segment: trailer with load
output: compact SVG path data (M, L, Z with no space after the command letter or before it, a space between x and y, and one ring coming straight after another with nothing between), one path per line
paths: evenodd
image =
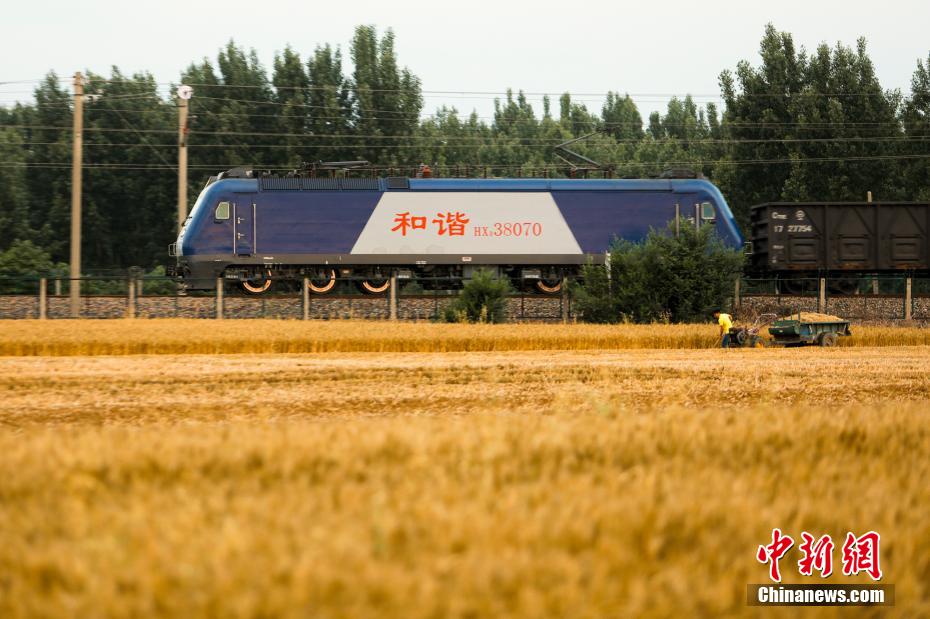
M809 345L818 345L824 347L832 347L837 345L839 337L851 336L850 321L831 316L812 315L799 312L794 315L774 321L769 328L769 332L772 337L772 344L789 347Z

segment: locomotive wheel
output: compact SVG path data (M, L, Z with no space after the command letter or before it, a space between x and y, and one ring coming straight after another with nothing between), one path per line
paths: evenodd
M271 278L271 272L269 270L266 277L261 279L246 280L239 282L244 292L249 295L259 295L264 294L271 290L273 286L273 281Z
M360 286L364 292L371 294L379 294L388 290L390 286L390 279L386 278L374 278L360 281Z
M555 294L560 292L562 288L562 284L561 280L553 278L547 279L540 279L536 281L536 288L541 292L547 294Z
M335 270L331 269L329 273L323 272L317 273L317 276L309 278L308 284L309 290L316 294L325 294L331 291L335 286L337 280Z

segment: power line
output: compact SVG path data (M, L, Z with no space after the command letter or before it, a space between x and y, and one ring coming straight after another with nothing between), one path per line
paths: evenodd
M366 136L338 134L334 135L308 135L303 137L312 138L331 139L335 137L350 141L355 139L388 138L427 142L423 144L399 144L381 145L388 148L419 148L462 147L508 146L515 144L530 146L554 146L564 141L560 139L513 138L509 139L493 138L439 138L431 136ZM711 139L665 138L654 142L658 144L705 145L752 144L779 144L884 143L930 143L930 136L915 136L913 137L875 137L819 138L755 139ZM235 148L258 149L286 149L307 148L311 149L330 148L335 149L369 147L371 144L245 144L223 143L191 143L188 148ZM126 147L139 146L139 143L84 142L86 147ZM646 142L648 138L616 140L609 144L637 145ZM30 141L17 144L23 146L48 146L62 144L58 142L34 142ZM143 142L143 144L155 147L176 147L177 143L154 144Z
M340 133L315 134L284 132L250 131L203 131L193 130L189 133L193 136L245 136L287 138L312 138L350 140L354 139L377 140L412 140L421 139L470 140L497 140L512 141L541 139L543 138L521 138L517 136L495 135L470 137L466 136L457 137L425 136L414 134L372 134ZM901 141L923 141L923 137L865 136L852 136L848 137L814 138L760 138L756 139L686 138L663 138L655 141L663 143L678 141L687 144L766 143L818 142ZM87 127L84 132L113 133L137 133L174 134L175 131L168 129L147 129L104 127ZM40 130L53 130L70 132L72 128L59 125L41 125L7 124L0 127L5 128ZM628 139L626 140L613 140L612 143L639 143L642 139ZM549 139L550 143L558 143L564 140L560 137Z
M422 95L433 95L447 97L486 98L495 98L508 95L530 97L560 97L566 94L574 98L591 97L602 99L608 96L639 98L681 98L722 99L722 93L654 92L633 93L619 90L603 92L574 92L557 89L546 91L523 91L518 89L494 90L489 89L479 90L440 90L397 88L365 88L368 93L407 93L416 92ZM340 92L344 90L354 92L353 88L347 88L345 84L316 86L276 86L270 82L263 84L202 83L194 82L153 82L134 80L119 80L96 77L88 80L89 87L100 84L133 84L171 87L181 83L197 88L227 88L249 90L264 90L269 92L284 91L323 91ZM796 92L762 93L739 93L738 96L747 97L775 98L801 96L844 97L887 97L886 93L881 91L835 92L808 92L803 90ZM45 79L0 82L0 84L42 83ZM67 81L71 78L59 78L59 81Z
M901 123L896 121L874 122L839 121L791 122L772 122L726 121L721 127L772 129L786 127L803 127L807 129L817 129L839 127L900 127ZM646 123L638 121L571 120L566 118L565 122L574 125L609 127L645 127ZM286 117L279 114L253 114L246 112L215 112L211 110L196 110L196 115L248 118L273 118L280 119L297 117ZM153 112L174 113L174 107L168 107L145 109L132 109L122 108L118 111L130 114L149 114ZM519 122L523 119L496 118L492 116L476 116L477 119L510 124ZM320 120L337 120L348 121L353 119L346 116L318 116L314 114L308 117L311 121ZM419 121L439 120L441 115L438 111L433 113L420 113ZM661 127L693 127L698 125L690 123L663 123ZM117 111L115 108L101 108L95 106L87 108L90 113ZM365 120L383 120L392 121L401 119L370 116ZM42 107L60 107L71 108L70 104L47 104ZM461 121L468 121L472 118L470 114L464 117L454 116ZM549 117L552 121L561 124L562 120ZM535 121L540 124L546 117L545 116ZM467 124L462 124L461 128L469 128Z
M136 135L138 135L143 144L147 145L156 155L164 164L170 165L160 152L149 143L146 137L142 134L134 127L129 122L119 111L112 110L117 113L127 126L131 128Z
M752 165L861 162L865 161L930 159L930 154L916 154L914 155L889 155L811 158L786 158L731 160L700 160L637 162L613 162L609 164L618 168L651 168L675 166ZM497 170L505 169L518 170L564 170L571 167L563 164L492 164L478 163L431 166L435 169L444 170L461 170L466 167L476 170L482 168ZM132 169L171 170L174 166L162 164L129 164L89 163L82 166L86 168L107 169ZM212 170L240 167L267 170L292 170L294 167L240 163L230 164L202 164L189 166L193 168ZM54 162L32 162L0 161L0 167L70 168L71 165ZM394 170L408 168L413 169L417 166L409 165L371 166L365 170L378 171Z
M871 127L901 127L902 123L898 121L801 121L790 122L746 121L720 121L720 127L741 128L774 129L785 127L801 127L807 129L826 129L838 127L866 128ZM649 121L607 121L597 118L590 120L564 120L574 126L604 127L646 127ZM439 119L443 114L438 111L433 113L411 112L403 116L392 117L368 116L364 120L396 121L417 119L422 122ZM210 110L196 110L196 115L223 117L262 118L282 118L282 114L266 114L243 112L218 112ZM133 114L146 114L154 112L174 112L173 104L163 103L169 107L145 109L119 109L118 111ZM525 120L494 116L477 116L476 119L491 121L495 124L506 123L511 124ZM312 113L309 120L329 120L350 121L357 120L349 116L318 116ZM228 101L261 105L288 105L269 102L259 102L244 100L214 99L220 101ZM694 123L661 123L661 127L686 127L699 126L696 119ZM60 108L71 109L71 105L67 103L51 103L40 106L44 108ZM88 107L89 112L117 111L116 107L104 109L93 105ZM457 113L454 117L463 122L469 122L473 118L471 114L459 116ZM315 108L332 109L325 106L312 106L300 105L299 108ZM530 119L540 124L546 117L534 117ZM559 123L563 121L550 116L553 122ZM139 98L149 95L131 95ZM463 124L461 128L470 128ZM445 118L452 117L446 113Z
M220 101L231 103L246 103L261 106L267 105L274 106L308 109L332 109L333 106L303 104L291 102L281 102L223 98L197 95L195 99L200 100ZM358 108L354 107L350 108L354 111L377 113L387 113L413 115L413 112L403 112L396 110L383 110L371 108Z
M654 92L632 93L624 91L590 92L574 92L557 89L546 91L525 91L512 89L502 90L437 90L421 89L417 92L424 94L476 96L505 96L509 94L515 96L537 97L550 96L559 97L565 94L575 97L598 97L605 98L609 95L624 97L664 97L721 98L721 93L694 93ZM206 83L182 82L196 88L224 88L278 90L317 90L338 92L344 89L345 85L305 86L276 86L271 83L258 85L253 84ZM872 91L852 92L807 93L803 91L795 93L741 93L741 96L776 97L813 94L819 96L857 96L884 97L886 93ZM366 88L367 92L376 93L397 93L410 92L414 89L404 88ZM122 80L116 81L104 79L99 81L114 83L140 83L133 80ZM174 86L175 82L153 82L157 85Z

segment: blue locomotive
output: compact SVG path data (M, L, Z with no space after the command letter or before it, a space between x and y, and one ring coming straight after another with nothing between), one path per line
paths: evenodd
M370 294L387 291L392 271L420 277L468 277L474 268L493 268L502 276L531 281L541 293L557 293L564 275L576 272L586 261L602 262L614 238L641 240L651 228L661 229L677 218L681 225L713 225L718 236L729 246L739 249L744 241L720 191L708 181L696 179L499 179L274 177L239 169L220 174L203 189L170 252L177 257L176 272L190 289L213 289L218 278L238 283L246 293L259 294L269 291L275 282L308 279L311 291L320 294L332 291L338 279L350 277Z

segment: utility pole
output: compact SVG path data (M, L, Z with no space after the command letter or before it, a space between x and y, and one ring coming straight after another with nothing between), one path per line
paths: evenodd
M83 101L84 95L83 78L81 72L76 72L73 80L74 94L73 135L71 220L70 261L70 313L72 318L80 318L81 290L81 225L82 162Z
M187 151L189 100L194 90L188 85L182 85L177 88L178 106L178 145L179 149L178 160L178 233L180 233L187 216L187 176L188 172Z

